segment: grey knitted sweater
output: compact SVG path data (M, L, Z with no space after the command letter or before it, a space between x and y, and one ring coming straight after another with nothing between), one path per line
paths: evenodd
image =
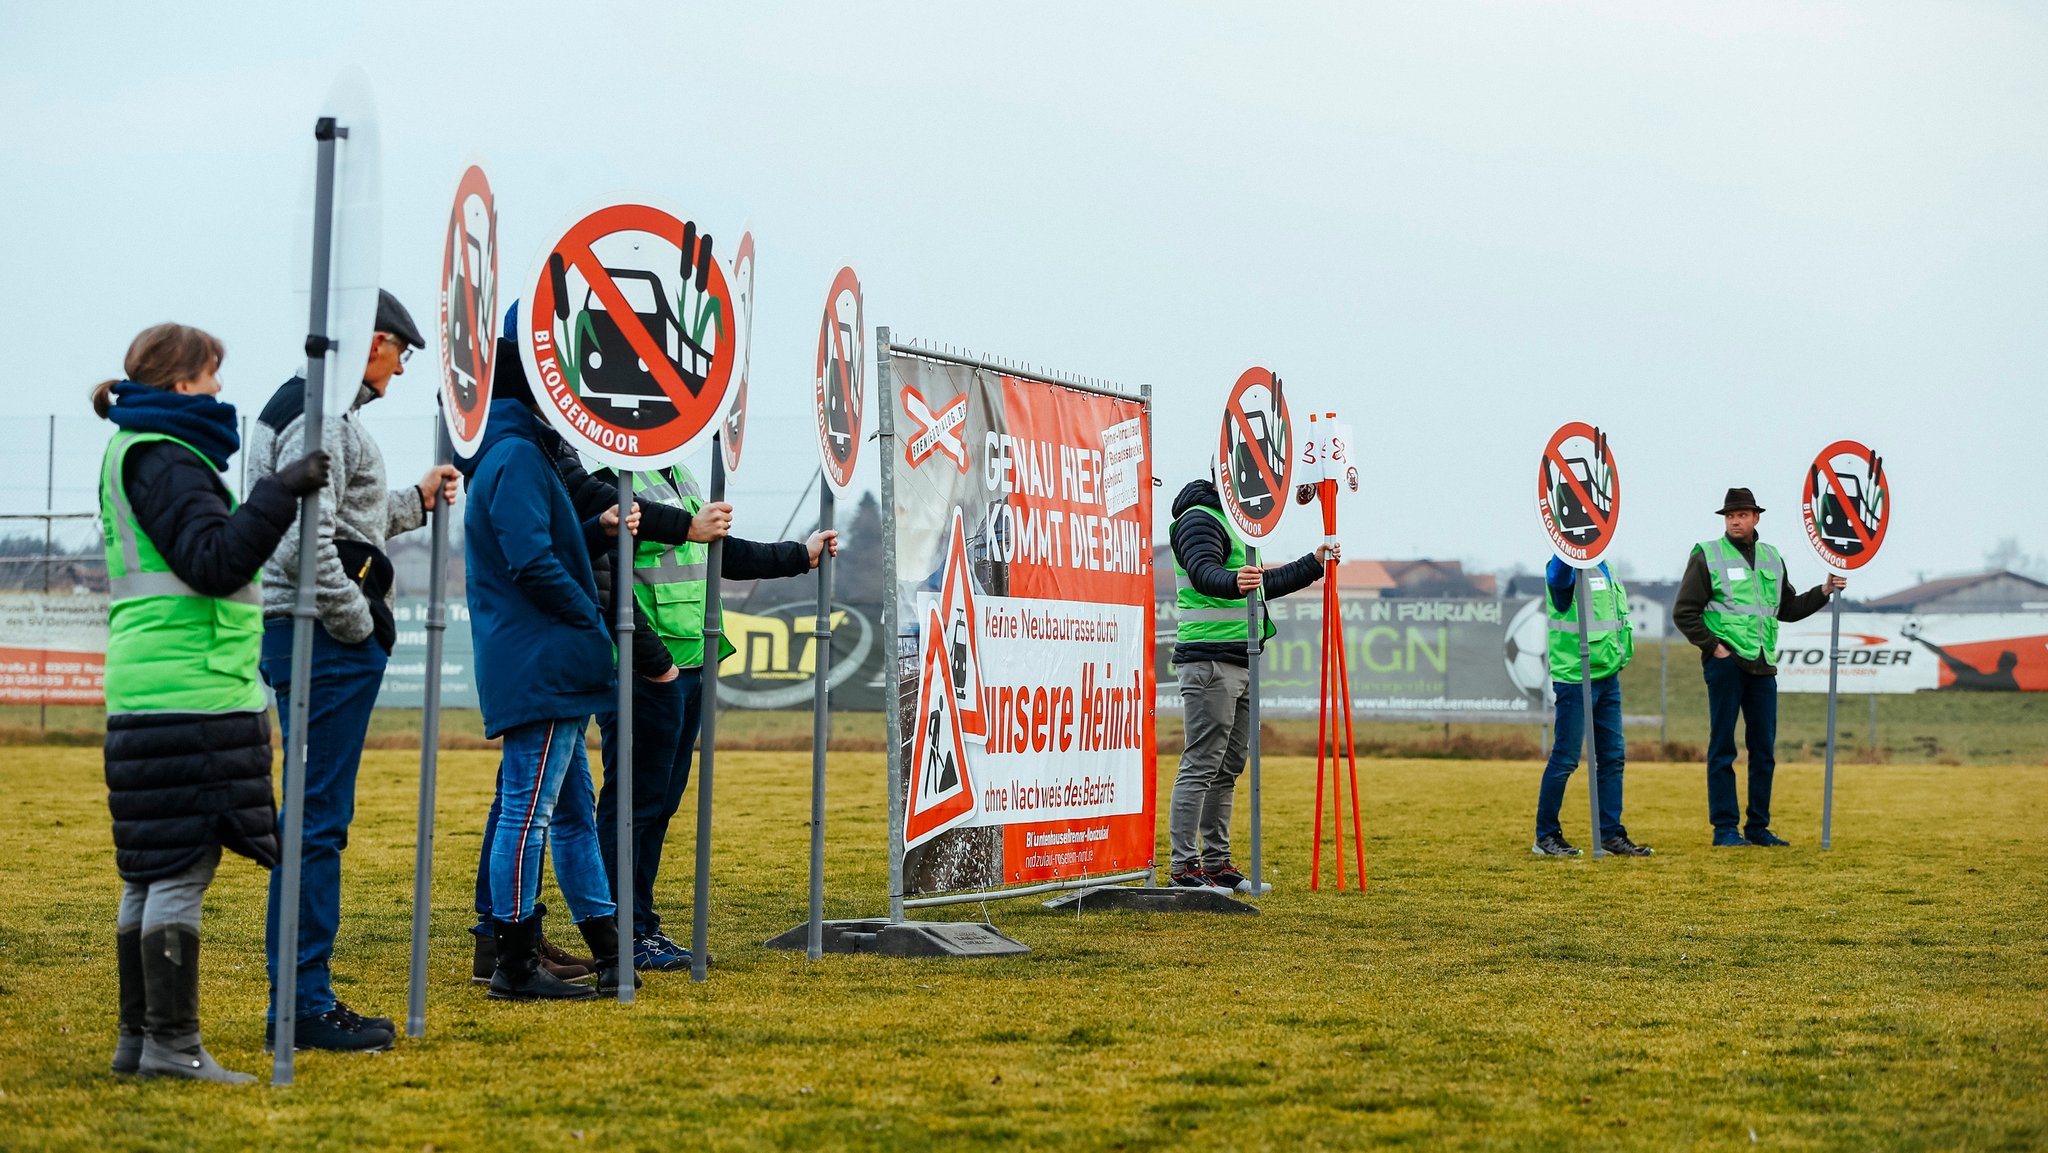
M324 420L323 448L333 457L330 484L321 491L316 603L319 620L335 639L352 645L370 637L374 623L364 594L345 572L333 543L337 536L383 548L390 537L421 527L427 517L418 487L409 485L389 489L381 451L357 418L362 406L378 397L366 384L346 414ZM279 390L254 426L248 451L251 484L303 455L304 416L295 403L304 383L296 377ZM297 517L261 573L265 618L289 617L295 602L299 555Z

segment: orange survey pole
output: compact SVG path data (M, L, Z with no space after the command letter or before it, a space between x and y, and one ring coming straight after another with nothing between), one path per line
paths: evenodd
M1313 837L1311 891L1319 891L1320 861L1324 791L1324 763L1325 735L1329 719L1326 705L1332 673L1331 660L1327 642L1327 635L1330 606L1330 589L1326 586L1324 593L1324 644L1322 652L1319 686L1319 723L1317 745L1315 825Z
M1340 615L1335 637L1338 674L1337 682L1341 689L1346 760L1349 769L1353 815L1355 856L1357 861L1359 890L1363 892L1368 884L1364 860L1360 795L1357 777L1353 728L1353 714L1348 671L1348 655L1344 643Z
M1346 887L1342 814L1344 799L1343 782L1337 748L1338 722L1341 714L1334 708L1343 674L1341 630L1341 604L1333 586L1326 585L1323 647L1332 672L1324 694L1322 711L1330 713L1330 763L1334 856L1337 878L1337 891L1342 892Z

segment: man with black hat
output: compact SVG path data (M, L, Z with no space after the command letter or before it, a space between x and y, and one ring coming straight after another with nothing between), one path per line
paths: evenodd
M370 716L395 638L391 563L382 548L390 537L420 527L437 502L455 500L457 473L449 465L431 467L417 484L387 490L383 455L356 415L362 406L382 397L424 339L406 309L390 292L381 292L367 365L354 401L344 413L326 415L322 446L332 459L331 484L321 492L314 631L308 721L298 941L292 949L297 967L296 1048L374 1050L391 1047L396 1028L389 1019L360 1017L335 997L329 968L340 916L340 857L353 815L356 777ZM295 523L263 570L264 631L259 672L276 693L281 733L290 741L292 621L299 565L299 534ZM270 475L302 453L305 381L296 376L280 387L263 410L251 437L251 481ZM283 869L272 871L266 937L269 976L275 989L281 944L277 939Z
M1790 585L1779 551L1759 541L1756 526L1763 511L1748 488L1730 488L1718 513L1724 517L1724 535L1693 547L1673 609L1674 624L1685 637L1701 649L1710 714L1707 780L1715 847L1788 845L1770 830L1770 798L1775 762L1777 628L1780 621L1795 622L1814 614L1847 582L1833 574L1823 584L1802 594ZM1749 760L1748 811L1738 834L1739 809L1734 772L1734 730L1738 712L1743 717Z

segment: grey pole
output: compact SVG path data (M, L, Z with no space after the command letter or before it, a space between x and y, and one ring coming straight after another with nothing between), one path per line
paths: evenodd
M424 672L421 771L418 801L407 1033L408 1037L423 1037L426 1026L426 984L440 717L442 663L446 625L446 571L449 542L449 516L446 501L439 499L431 515L431 542L428 606L426 620L426 663ZM444 413L436 409L436 464L448 464L453 457Z
M52 413L48 416L46 460L46 513L54 513L54 470L56 414ZM53 546L53 518L45 515L45 545L41 565L43 581L43 593L48 594L51 590L51 561ZM47 729L47 710L49 695L46 687L40 695L39 708L39 729ZM46 652L42 659L46 665L48 660ZM244 457L246 468L246 453Z
M806 956L813 961L821 959L823 950L823 869L826 769L826 754L830 730L829 703L829 677L831 662L831 600L833 559L829 548L821 554L817 571L818 603L813 632L815 691L810 842L809 913ZM832 527L835 500L831 484L820 481L820 531Z
M616 835L617 840L616 917L620 951L618 1000L622 1004L634 1003L633 866L632 822L633 804L633 728L631 651L634 631L633 567L635 543L627 524L633 502L633 472L621 469L618 474L618 547L615 559L614 603L617 625L617 698L614 746L615 754L609 767L618 800ZM574 739L584 740L582 731Z
M1248 633L1246 650L1249 667L1249 712L1250 726L1248 751L1250 819L1251 896L1262 895L1262 849L1261 724L1262 609L1263 585L1250 592L1247 598ZM1255 566L1259 565L1259 551L1256 546L1246 545L1246 563ZM1274 494L1274 500L1284 500L1286 493Z
M1870 694L1869 707L1870 714L1869 729L1869 748L1874 755L1878 748L1878 694L1874 691Z
M887 769L889 837L889 919L893 924L905 921L905 877L903 767L900 705L901 623L897 606L897 566L894 501L894 439L892 364L890 357L891 330L886 326L876 327L877 362L876 366L882 529L885 578L882 607L887 696L884 711Z
M1604 855L1600 835L1600 812L1598 790L1598 768L1595 755L1595 734L1589 637L1591 609L1590 581L1582 578L1598 569L1578 570L1574 592L1576 613L1578 621L1583 733L1583 751L1589 789L1591 857L1596 859Z
M1822 822L1821 847L1826 850L1831 847L1831 821L1832 795L1836 754L1836 726L1841 598L1838 593L1830 597L1831 616L1830 661L1827 706L1827 735Z
M303 840L303 805L310 689L321 493L317 491L300 499L297 590L293 611L293 639L289 687L289 737L285 750L278 926L275 942L279 954L273 991L274 1052L272 1085L287 1086L293 1083L296 1012L296 969ZM317 155L306 373L302 450L309 454L322 449L327 354L336 348L327 335L336 142L347 134L330 116L316 121Z
M708 980L708 926L713 800L713 780L717 710L717 690L722 630L721 578L723 538L708 543L700 714L700 744L693 908L691 977L695 983ZM720 433L713 433L709 500L714 503L725 500L726 476Z

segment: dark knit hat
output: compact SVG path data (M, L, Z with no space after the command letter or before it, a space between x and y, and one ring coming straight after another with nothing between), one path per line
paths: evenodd
M1760 514L1766 510L1757 504L1750 489L1737 487L1728 489L1722 507L1715 512L1718 516L1737 511L1753 511Z

